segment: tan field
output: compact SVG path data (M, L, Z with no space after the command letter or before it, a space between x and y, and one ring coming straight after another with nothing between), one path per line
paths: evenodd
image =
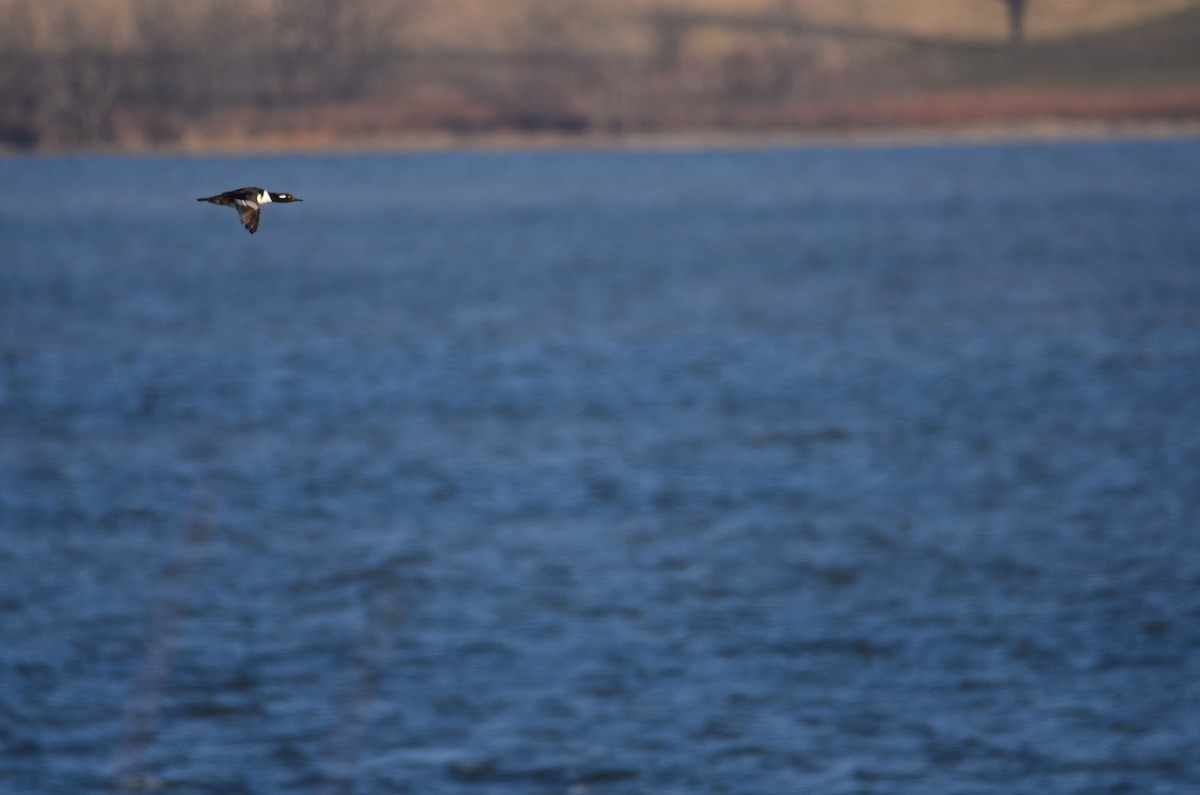
M1008 33L1003 1L997 0L712 0L406 0L360 0L361 6L411 6L406 25L409 41L419 46L462 49L501 49L510 45L524 23L535 16L557 19L566 26L593 27L598 40L590 43L599 48L634 49L646 39L641 21L649 14L664 11L757 15L793 14L813 24L838 25L972 41L1002 41ZM165 6L174 18L196 20L213 8L235 4L214 0L196 2L117 0L0 0L0 18L28 17L33 23L33 36L21 38L24 46L64 47L80 27L90 41L119 48L136 47L139 36L139 8ZM1195 0L1029 0L1026 25L1030 40L1056 39L1133 24L1196 5ZM238 0L236 6L265 17L281 0ZM290 4L303 5L305 0L288 0ZM0 41L13 36L0 31Z

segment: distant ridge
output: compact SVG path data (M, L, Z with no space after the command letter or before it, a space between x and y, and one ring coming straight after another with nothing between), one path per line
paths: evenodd
M549 0L452 0L330 5L325 16L304 16L297 5L248 0L235 5L201 0L185 5L99 0L93 4L0 0L8 23L0 35L9 45L0 51L0 150L74 150L360 148L556 140L619 141L633 136L853 134L1018 124L1189 125L1200 119L1200 3L1181 0L1094 0L1085 10L1065 0L1031 0L1025 45L1010 46L1000 0L916 0L902 5L880 0L575 0L568 9Z

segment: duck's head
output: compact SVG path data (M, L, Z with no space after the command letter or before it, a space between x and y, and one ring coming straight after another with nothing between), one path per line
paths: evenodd
M289 193L278 193L270 192L272 202L282 203L297 202L304 200L295 197Z

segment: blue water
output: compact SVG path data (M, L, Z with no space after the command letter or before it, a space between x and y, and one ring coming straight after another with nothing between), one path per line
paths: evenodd
M202 159L50 158L0 161L0 792L645 794L1194 793L1200 790L1200 140L1152 142L667 153L585 152ZM265 207L259 234L247 235L232 212L193 199L246 184L296 193L305 203Z

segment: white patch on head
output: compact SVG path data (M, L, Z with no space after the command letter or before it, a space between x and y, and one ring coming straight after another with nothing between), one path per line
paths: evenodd
M258 202L261 204L273 202L269 192L263 189L258 196Z

